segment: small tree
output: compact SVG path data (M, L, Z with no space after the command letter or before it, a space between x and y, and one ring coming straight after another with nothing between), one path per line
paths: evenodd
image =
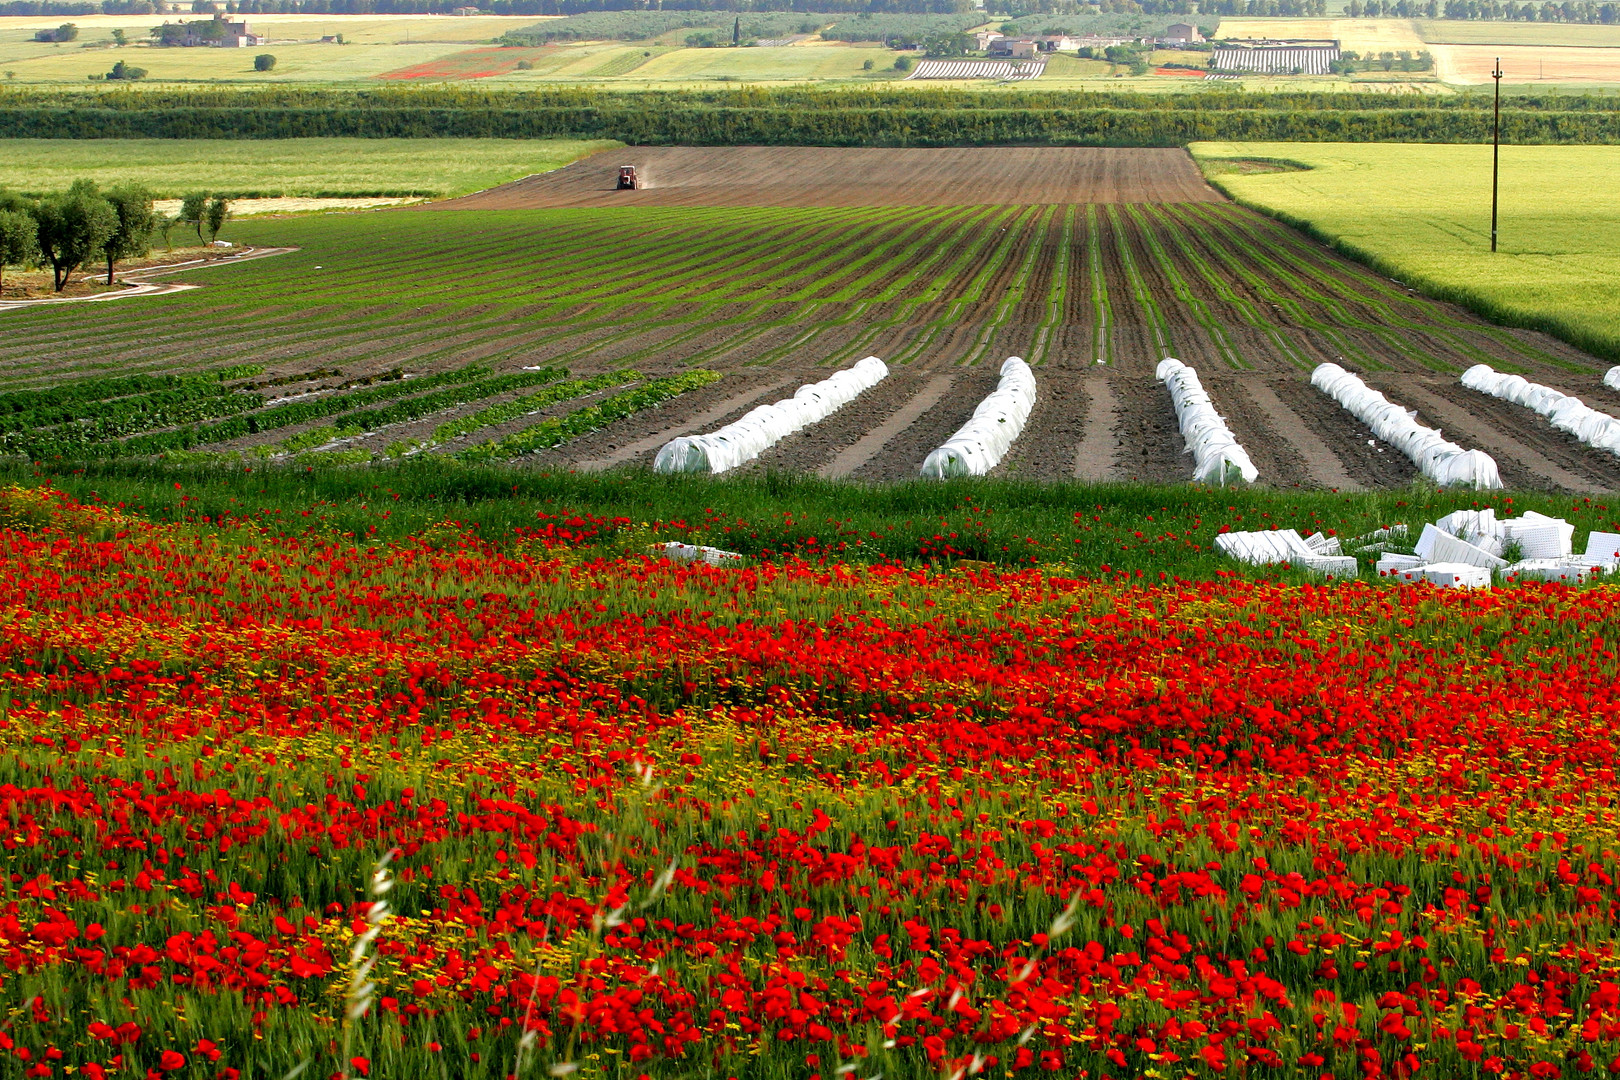
M864 71L872 71L875 66L875 61L871 59L863 60L862 69Z
M156 216L153 209L151 192L137 184L109 191L105 196L117 215L117 226L101 247L107 266L107 285L114 285L114 264L119 260L142 257L149 252Z
M204 192L191 192L182 196L182 205L176 217L176 222L195 226L199 243L203 238L203 223L208 201L208 194Z
M254 70L260 72L268 72L274 69L277 61L275 56L270 54L258 54L254 60Z
M127 35L125 30L121 28L116 28L111 31L112 38L116 47L124 47L127 43Z
M909 56L902 55L895 60L893 67L895 71L905 72L911 69L913 61Z
M0 209L0 286L3 286L3 273L5 265L28 265L38 258L39 252L37 240L38 226L34 217L25 211L14 209Z
M229 217L229 201L222 196L216 196L208 202L204 214L209 243L213 241Z
M173 215L161 213L154 213L154 229L161 236L166 250L172 250L171 234L175 225L179 223L178 213Z
M111 71L104 77L109 80L118 80L135 81L143 78L148 74L147 69L127 64L121 60L116 62Z
M35 208L38 244L41 254L52 267L55 291L61 291L69 283L71 274L97 253L117 228L118 216L112 205L100 194L92 181L81 180L75 182L64 194L42 200Z
M79 31L75 24L69 23L63 23L55 30L53 40L60 42L67 42L75 40L78 36Z

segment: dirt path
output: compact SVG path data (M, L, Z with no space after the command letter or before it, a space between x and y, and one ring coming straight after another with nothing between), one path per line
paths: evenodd
M889 441L909 427L936 404L949 391L959 372L947 371L935 375L919 388L906 404L816 471L825 478L841 478L853 475L882 451Z
M1179 429L1169 395L1163 384L1150 374L1123 374L1113 383L1117 399L1120 436L1114 459L1114 479L1151 483L1183 483L1191 480L1193 462Z
M298 249L289 247L247 249L241 254L219 259L198 259L184 263L131 270L122 275L123 289L88 296L56 297L6 301L0 301L0 311L24 309L50 305L105 302L118 300L166 295L196 289L203 286L186 283L151 283L145 279L181 272L194 271L292 252Z
M423 210L606 206L787 206L1060 205L1088 203L1225 201L1204 180L1192 160L1182 150L1061 147L912 149L792 147L630 147L614 155L598 154L557 170L456 199L423 205ZM615 191L618 166L634 163L645 186L635 191Z
M1250 399L1265 417L1269 425L1291 451L1299 455L1301 466L1312 486L1348 491L1360 490L1364 487L1353 478L1340 459L1318 433L1296 412L1287 406L1265 379L1255 377L1240 380Z
M1105 482L1114 479L1113 465L1118 445L1119 403L1113 392L1109 379L1105 375L1085 380L1087 395L1085 434L1076 450L1072 465L1072 477L1095 482Z

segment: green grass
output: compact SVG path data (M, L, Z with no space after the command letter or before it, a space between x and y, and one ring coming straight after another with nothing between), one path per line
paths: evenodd
M1190 149L1201 162L1251 158L1288 159L1311 167L1305 171L1244 174L1222 171L1211 180L1239 201L1295 223L1394 278L1508 324L1543 329L1605 357L1620 360L1620 209L1612 198L1612 178L1620 167L1620 147L1503 147L1498 252L1490 253L1491 148L1487 146L1197 143Z
M634 535L707 543L752 555L832 555L857 561L971 558L1009 566L1047 564L1093 573L1210 578L1218 571L1276 576L1279 572L1242 567L1213 551L1213 537L1223 528L1330 530L1351 537L1398 521L1416 529L1453 509L1487 505L1559 515L1575 523L1577 550L1590 529L1620 531L1620 504L1550 495L1434 491L1421 488L1352 494L1132 485L1040 484L1003 480L873 486L780 474L710 477L658 475L642 469L590 474L476 466L449 459L412 459L362 470L291 466L111 462L50 471L0 460L0 483L51 484L77 497L106 500L160 521L245 516L278 530L332 532L373 540L401 539L445 520L473 523L491 543L509 542L515 529L534 527L538 515L586 514L621 520ZM622 543L610 530L602 543Z
M81 140L8 139L0 159L0 189L39 193L60 189L85 176L106 185L135 180L146 185L163 198L198 189L290 196L396 194L459 195L565 165L583 156L622 144L604 140L569 140L312 138L257 141L198 139Z

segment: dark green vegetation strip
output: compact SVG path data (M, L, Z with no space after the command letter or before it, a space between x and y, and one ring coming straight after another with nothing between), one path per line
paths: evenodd
M549 419L499 440L463 451L461 456L470 461L485 461L516 456L555 446L692 390L710 384L721 377L718 373L700 370L653 381L561 417Z
M226 384L226 380L255 374L261 369L255 365L224 369L207 375L93 379L38 391L21 391L0 395L0 452L22 452L46 442L55 445L90 444L157 428L239 414L259 406L263 399Z
M404 400L382 408L358 411L343 416L336 426L340 436L373 430L392 424L412 421L446 409L532 386L545 384L566 376L566 369L548 368L539 371L490 376Z
M69 407L82 408L84 403L177 389L204 383L216 383L255 376L263 371L263 365L241 365L210 372L202 376L165 375L160 376L138 375L89 379L45 388L0 393L0 415L22 413L45 409Z
M11 91L0 93L0 138L189 138L392 137L611 138L637 144L886 146L1045 145L1176 146L1192 141L1381 141L1473 143L1490 141L1493 123L1487 98L1476 93L1443 98L1404 94L1267 94L1218 91L1163 95L1031 91L992 95L967 91L847 90L742 90L730 92L628 92L571 90L506 93L471 90L318 91L275 88L270 90L113 92ZM1514 143L1620 143L1620 108L1613 96L1515 96L1503 118L1503 138Z
M373 402L419 392L433 387L470 381L488 374L488 367L470 364L466 367L414 380L401 380L354 392L333 394L306 401L296 401L210 424L195 423L122 441L96 441L83 436L93 427L47 429L4 440L4 450L40 458L71 455L89 457L152 454L232 439L343 413ZM250 405L258 404L260 399L248 398Z
M629 369L601 374L589 379L576 379L548 387L536 393L487 408L441 425L435 429L433 436L434 442L441 442L515 419L568 399L641 379L639 372Z
M157 461L108 461L69 470L39 472L22 463L0 461L0 483L51 484L77 497L102 499L158 520L244 517L279 532L332 531L361 541L401 539L450 518L476 526L484 540L501 545L523 536L518 530L560 528L576 516L604 519L591 543L637 552L656 539L708 543L747 554L907 561L978 559L1009 567L1037 563L1067 565L1082 573L1117 573L1156 582L1160 576L1211 578L1218 572L1301 577L1241 566L1213 552L1213 538L1220 530L1280 527L1354 535L1400 521L1414 528L1454 509L1486 506L1559 515L1575 523L1577 549L1590 529L1620 531L1620 503L1525 493L1438 492L1422 489L1347 494L1230 489L1033 483L999 480L871 486L776 474L707 476L656 475L641 469L591 474L463 464L453 457L433 456L363 469L165 464Z

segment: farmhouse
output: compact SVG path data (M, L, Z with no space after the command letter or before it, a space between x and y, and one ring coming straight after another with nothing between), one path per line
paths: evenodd
M1176 23L1169 26L1164 35L1158 40L1161 44L1174 46L1200 43L1205 40L1197 26L1187 23Z
M1223 42L1213 50L1210 69L1219 72L1250 72L1272 74L1288 74L1297 71L1303 74L1329 74L1331 62L1340 59L1339 41L1335 40L1251 40Z
M236 48L268 44L269 37L252 33L246 21L228 19L219 13L211 20L200 20L187 23L166 24L151 31L157 45L179 47L217 47Z
M1001 37L991 41L987 49L987 56L1014 59L1033 59L1038 49L1037 43L1032 39L1017 39Z

